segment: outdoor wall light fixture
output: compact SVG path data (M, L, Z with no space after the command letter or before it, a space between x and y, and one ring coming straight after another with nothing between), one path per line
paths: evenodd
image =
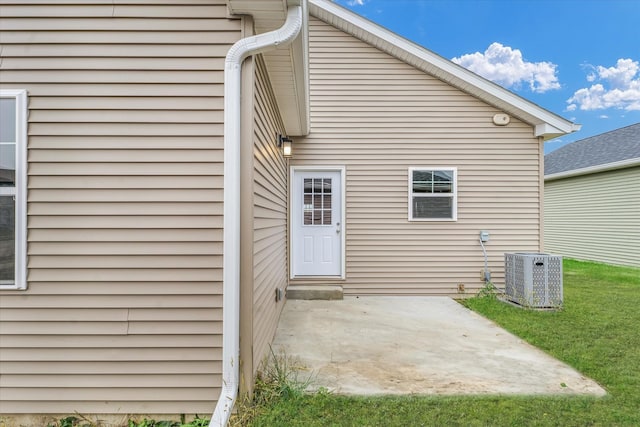
M292 144L293 140L288 137L280 134L278 134L277 145L280 149L281 147L283 151L283 156L288 158L292 156Z

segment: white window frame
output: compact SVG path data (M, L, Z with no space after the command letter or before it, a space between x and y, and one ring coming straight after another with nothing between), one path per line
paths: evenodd
M6 281L0 281L0 290L23 290L27 288L27 282L26 278L27 272L27 253L26 249L27 243L27 140L27 90L3 89L0 93L0 98L13 98L16 102L16 120L15 125L16 129L16 160L15 187L0 187L0 196L15 196L15 274L13 283Z
M458 182L457 169L456 167L440 166L419 166L414 167L409 167L408 172L408 220L411 222L446 222L457 221L457 194ZM442 171L451 172L453 176L453 184L452 193L413 193L413 171ZM413 207L413 198L416 197L446 197L452 199L452 217L448 218L414 218Z

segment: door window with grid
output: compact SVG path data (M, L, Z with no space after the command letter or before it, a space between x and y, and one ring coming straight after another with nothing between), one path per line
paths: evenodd
M304 211L303 225L332 225L332 178L304 178L303 189Z

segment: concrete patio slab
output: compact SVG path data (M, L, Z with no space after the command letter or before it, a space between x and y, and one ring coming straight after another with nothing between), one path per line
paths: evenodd
M450 298L442 297L347 297L340 301L322 301L288 300L281 317L273 346L274 351L298 358L308 375L313 377L312 388L324 387L339 394L369 395L388 394L439 394L446 395L469 394L588 394L601 396L607 393L597 383L504 330L485 318L465 308Z

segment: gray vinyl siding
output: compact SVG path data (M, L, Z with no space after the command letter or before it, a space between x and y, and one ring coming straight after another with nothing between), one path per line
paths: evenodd
M640 167L623 169L577 176L545 182L545 205L544 222L545 250L554 253L573 258L607 263L640 267Z
M254 267L253 278L253 360L254 372L268 352L269 345L273 338L284 301L276 302L275 291L278 287L284 291L287 283L287 167L281 151L275 144L277 133L284 134L283 125L264 63L260 56L255 60L256 66L254 136L254 163L253 174L254 196L253 213L254 217L253 256Z
M27 89L29 97L28 160L28 290L0 292L0 410L4 413L152 413L211 413L220 392L222 329L223 95L224 58L231 43L240 38L240 20L229 20L224 0L157 1L85 2L3 1L1 6L0 87Z
M477 236L481 230L490 231L491 239L487 246L490 267L496 284L503 284L503 253L514 251L538 251L541 246L541 148L531 126L513 117L509 126L499 127L492 124L492 116L500 111L453 87L316 19L310 19L311 134L306 138L296 138L293 165L329 165L346 167L346 280L331 282L343 284L346 294L377 294L456 295L459 283L470 293L482 286L481 276L484 260ZM458 222L408 222L408 170L410 166L453 167L458 168ZM295 280L296 283L323 284L323 280Z

